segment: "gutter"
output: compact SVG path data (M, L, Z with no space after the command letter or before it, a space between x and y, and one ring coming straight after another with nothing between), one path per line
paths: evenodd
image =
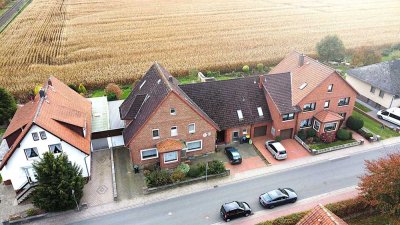
M87 162L86 161L87 157L91 156L89 155L85 156L84 159L85 165L89 180L91 180L91 176L88 169Z

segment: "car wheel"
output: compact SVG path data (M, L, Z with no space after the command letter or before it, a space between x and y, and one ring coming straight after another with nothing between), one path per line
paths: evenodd
M226 222L230 222L230 219L226 219Z
M269 209L273 209L274 207L274 205L270 205L269 208Z
M380 119L382 119L384 118L380 115L376 116Z
M247 213L246 212L245 217L248 217L249 215L249 213Z
M294 198L291 202L291 203L295 203L297 201L297 197L295 200Z

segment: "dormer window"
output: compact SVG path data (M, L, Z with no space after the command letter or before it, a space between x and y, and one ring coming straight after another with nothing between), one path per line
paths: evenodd
M328 92L332 92L333 90L333 84L330 84L328 87Z
M259 117L263 117L263 112L261 107L257 107L257 109Z
M243 116L242 111L241 110L237 110L238 117L240 121L244 119Z
M32 133L32 136L34 141L38 141L39 140L39 136L37 132L33 132L35 133Z
M47 138L45 131L41 131L40 133L39 131L40 137L42 140L48 139Z
M170 114L172 115L176 115L176 109L174 108L170 108Z

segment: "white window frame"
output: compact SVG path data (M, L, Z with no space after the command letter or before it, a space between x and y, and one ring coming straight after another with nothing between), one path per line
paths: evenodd
M141 160L143 161L153 159L160 157L159 156L157 148L148 148L150 149L146 149L140 150ZM147 158L143 158L143 152L146 151L153 150L155 149L156 151L156 156Z
M159 129L152 129L152 139L160 139L160 130ZM158 136L155 137L153 132L155 131L156 130L158 131Z
M324 126L324 132L333 132L337 130L338 126L338 122L332 122L328 123L325 123ZM326 125L328 125L329 124L335 124L335 129L334 130L326 131L325 129Z
M170 115L176 115L176 109L174 108L170 108ZM172 112L173 111L175 112Z
M328 91L326 92L330 93L333 92L333 84L329 84L331 85L328 85Z
M195 127L195 123L190 123L188 126L188 130L189 134L191 134L195 133L196 129ZM193 125L193 129L191 132L190 127L192 125Z
M31 147L33 148L26 148L24 149L24 153L27 159L27 160L31 160L34 159L39 158L40 154L38 149L35 147ZM35 153L37 153L37 156L33 157L28 157L27 153L26 152L27 149L32 149L33 151L36 150Z
M179 156L178 151L173 151L171 152L167 152L163 154L163 158L164 164L175 163L173 162L178 162L179 158ZM169 161L165 161L165 157L167 154L171 154L172 153L176 153L176 159L174 160Z
M301 121L300 122L300 128L298 129L304 129L309 128L313 126L312 119L313 118L308 118L310 119L305 119ZM311 122L311 124L312 125L308 126L301 127L303 121L307 121L306 120Z
M287 114L283 114L282 117L282 122L290 121L294 120L295 116L295 113L287 113ZM284 120L284 116L287 115L287 117L288 119ZM293 114L293 118L289 119L290 117L291 114Z
M241 121L245 118L243 116L242 110L237 110L237 114L240 122Z
M247 135L247 128L243 128L245 129L242 129L242 133L243 135Z
M201 145L200 148L195 149L191 149L187 148L186 152L191 152L195 151L202 150L203 144L202 145L202 141L200 138L200 140L190 141L191 142L186 142L186 146L188 146L188 144L195 142L199 142L200 141Z
M257 107L257 109L259 117L263 117L264 115L261 107Z
M318 133L321 127L321 122L317 121L319 120L314 120L313 127L313 129L317 131ZM315 127L316 123L318 123L318 131Z
M178 136L178 130L177 126L172 126L170 130L171 137ZM175 128L176 133L174 136L173 132L173 128Z
M63 153L63 149L61 143L56 143L58 144L54 144L48 145L49 149L49 153L50 152L56 155L56 154L60 154ZM53 145L60 145L61 152L59 153L55 153L51 151L51 146L55 146Z
M330 106L330 100L326 100L324 103L324 109L328 109Z
M40 139L40 134L39 136L38 132L32 132L31 134L34 141L39 141ZM35 140L35 135L37 138L37 140Z
M349 105L350 103L350 97L347 97L339 99L338 103L338 107L344 107ZM341 100L344 100L345 103L347 98L348 100L347 104L340 105Z
M47 139L47 135L45 131L40 131L39 134L41 140L46 140Z

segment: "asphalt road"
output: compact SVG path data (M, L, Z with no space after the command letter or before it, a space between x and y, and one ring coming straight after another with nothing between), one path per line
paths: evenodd
M158 224L169 225L187 224L194 225L212 224L223 221L219 215L219 211L221 204L234 200L245 201L249 203L255 213L260 210L267 210L262 208L258 202L259 194L278 187L290 187L297 191L299 199L303 199L348 187L356 185L359 181L358 177L364 173L364 159L376 159L385 155L391 152L400 152L400 147L391 146L370 151L355 155L328 160L311 165L296 168L236 183L218 187L213 189L163 201L91 219L78 222L72 224L87 225L98 224L151 225ZM346 150L342 150L344 155Z

